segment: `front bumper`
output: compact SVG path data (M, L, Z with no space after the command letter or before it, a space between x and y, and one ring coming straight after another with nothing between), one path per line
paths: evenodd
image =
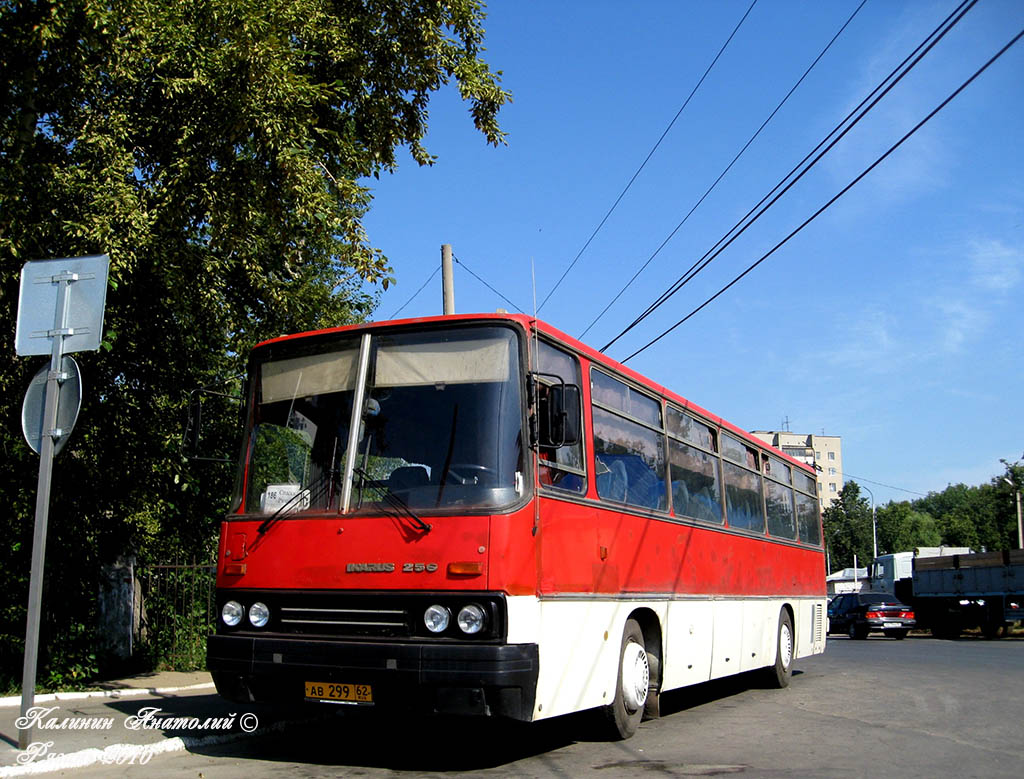
M305 681L372 685L374 704L384 707L412 707L442 713L502 716L525 721L532 719L539 665L537 644L471 644L302 639L280 636L212 635L207 641L207 664L221 696L237 702L266 701L303 701Z

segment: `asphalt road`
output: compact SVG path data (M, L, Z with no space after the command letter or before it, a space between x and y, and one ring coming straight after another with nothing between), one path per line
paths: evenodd
M441 772L456 775L479 772L495 777L713 776L734 774L752 777L1021 777L1024 767L1024 639L946 641L913 636L902 642L875 636L863 642L831 637L826 655L798 661L791 686L785 690L766 689L751 675L713 682L663 695L661 719L644 723L634 739L613 743L593 740L587 716L565 717L528 726L458 719L363 718L333 712L276 732L185 752L155 756L147 766L97 766L74 771L75 776L175 776L208 779L224 778L418 775Z

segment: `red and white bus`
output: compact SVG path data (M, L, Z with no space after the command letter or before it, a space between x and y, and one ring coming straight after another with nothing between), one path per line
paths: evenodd
M644 716L657 716L660 692L759 668L778 686L788 685L794 659L825 650L825 564L814 470L546 324L518 314L452 316L374 323L277 338L254 348L248 372L245 436L234 504L222 526L217 573L218 630L208 641L208 664L220 694L235 701L310 700L357 706L413 706L434 712L492 715L530 721L603 707L612 737L629 737Z

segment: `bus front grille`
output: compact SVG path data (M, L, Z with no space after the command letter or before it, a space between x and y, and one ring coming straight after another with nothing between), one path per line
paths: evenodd
M333 608L292 606L281 607L278 621L282 632L312 632L334 634L355 634L366 633L378 635L395 635L408 632L408 612L404 609Z

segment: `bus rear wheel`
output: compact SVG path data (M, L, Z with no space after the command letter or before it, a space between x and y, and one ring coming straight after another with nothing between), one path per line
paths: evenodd
M779 618L777 641L777 655L775 665L767 669L769 675L768 679L772 686L783 689L789 685L791 678L795 646L792 622L788 610L782 608Z
M631 619L626 621L621 645L615 696L612 704L603 708L609 736L614 740L622 740L631 737L636 731L643 716L649 691L651 667L640 626L635 620Z

